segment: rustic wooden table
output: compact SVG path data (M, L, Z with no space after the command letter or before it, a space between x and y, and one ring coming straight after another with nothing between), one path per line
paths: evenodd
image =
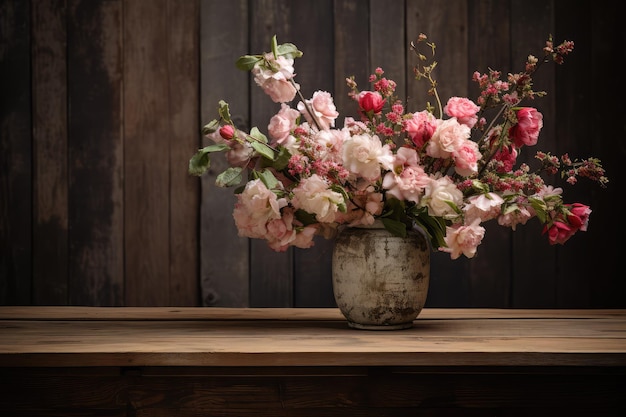
M626 416L626 310L509 310L487 309L424 309L411 329L394 331L367 331L350 329L337 309L120 308L73 307L0 307L0 409L8 416L96 415L121 416L382 416L422 415L433 416L538 416L549 415Z

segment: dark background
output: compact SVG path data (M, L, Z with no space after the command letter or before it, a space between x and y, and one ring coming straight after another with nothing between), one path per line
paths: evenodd
M619 203L626 177L620 168L626 154L623 66L626 41L621 17L609 1L479 0L297 0L150 0L0 0L0 305L334 307L330 277L330 241L318 240L315 248L278 254L266 248L265 242L238 238L232 218L233 190L218 190L212 183L225 164L217 159L209 176L201 180L187 175L187 160L203 143L199 128L216 116L217 100L226 99L240 127L258 126L263 132L277 108L233 63L240 55L268 51L271 36L277 34L279 43L294 42L305 55L296 62L297 78L305 98L321 88L332 93L342 118L355 112L346 94L345 77L353 74L363 88L370 73L380 65L407 95L409 111L421 110L426 102L425 84L412 81L413 57L406 46L423 31L437 46L439 90L444 101L452 95L476 97L470 74L492 68L505 72L519 72L529 52L540 57L546 36L575 41L575 49L563 66L548 65L536 76L536 90L547 90L548 96L530 104L545 114L538 148L560 154L567 151L572 158L594 156L601 158L611 181L607 190L582 182L572 188L563 184L566 202L588 203L592 209L589 231L576 234L565 246L550 246L535 220L514 232L491 224L475 259L451 261L447 254L433 254L428 307L585 308L626 308L626 292L621 263L624 222Z

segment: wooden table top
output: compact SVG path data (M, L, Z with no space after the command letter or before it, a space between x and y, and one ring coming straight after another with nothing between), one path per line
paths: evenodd
M350 329L337 308L244 308L110 307L9 307L0 307L0 367L171 366L432 366L572 366L626 367L626 310L424 309L411 329L391 331L371 331Z

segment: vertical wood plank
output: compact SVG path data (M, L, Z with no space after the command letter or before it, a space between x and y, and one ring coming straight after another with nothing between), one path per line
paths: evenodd
M472 73L477 70L482 74L488 73L490 68L501 71L504 79L509 72L523 70L523 65L511 68L509 31L511 16L508 3L495 0L469 0L468 5L468 28L469 32L468 69L464 75L467 84L468 98L477 101L479 90L477 83L471 81ZM498 225L495 219L482 225L486 228L486 233L475 257L468 262L470 274L470 307L506 307L510 304L511 268L511 230ZM473 139L478 140L476 131Z
M606 190L593 185L589 189L582 180L576 187L581 186L584 196L577 201L590 202L592 213L588 230L576 238L576 253L573 257L586 265L583 271L587 284L590 308L624 306L626 302L626 282L620 273L600 273L603 267L607 271L622 271L622 245L609 243L612 236L626 236L626 222L615 221L614 213L616 202L621 201L622 192L626 187L626 173L623 163L626 158L626 142L622 139L626 131L623 123L612 123L614 116L626 114L626 103L623 99L626 92L626 86L622 83L611 83L609 88L598 88L596 81L605 79L607 68L626 61L626 34L621 17L609 2L596 3L589 0L576 9L586 18L584 26L576 28L576 33L585 28L592 28L588 38L581 38L581 34L571 35L558 24L556 33L559 37L576 35L575 44L589 47L590 55L584 54L579 45L575 47L575 53L581 55L575 62L583 62L582 66L567 64L569 71L557 71L557 90L571 96L581 86L581 79L584 78L584 96L580 95L575 108L566 108L558 115L565 123L574 118L586 120L590 135L586 136L583 130L576 133L576 146L584 146L578 152L581 157L592 155L601 159L610 181ZM559 288L567 286L569 276L579 273L575 265L565 264ZM583 69L586 76L582 77L577 69ZM592 112L589 118L584 117L588 111ZM580 42L586 39L589 43Z
M597 89L593 83L581 82L575 68L583 68L593 61L592 43L594 26L588 13L596 7L587 1L573 3L563 10L559 9L554 36L557 44L566 39L574 41L574 51L565 58L565 64L554 69L555 84L552 90L548 92L555 100L554 120L555 132L555 150L557 155L569 152L572 158L586 157L594 154L593 143L599 136L589 117L568 117L586 111L589 102L597 100ZM595 262L580 262L590 254L596 252L594 257L598 262L604 257L603 250L595 252L595 240L586 232L579 232L569 240L564 246L556 248L557 252L556 303L560 307L571 306L577 308L590 308L591 289L597 270ZM563 189L563 198L565 203L581 202L592 205L596 186L583 179L575 187L556 177L558 183ZM601 219L592 212L589 227L597 227L596 221ZM612 37L607 32L608 40ZM602 239L601 234L595 237Z
M31 300L32 211L31 137L30 32L31 26L29 2L16 0L0 2L0 83L2 83L2 98L0 106L0 304L15 305L29 304Z
M307 25L294 25L287 38L282 39L296 44L304 55L295 62L295 70L302 94L307 99L311 98L314 92L319 90L328 92L335 97L334 90L333 53L334 49L333 22L333 0L309 0L297 2L291 11L290 20L297 21L300 16L307 16ZM335 306L334 296L332 291L331 268L333 241L316 235L314 247L306 249L294 248L294 307L328 307ZM341 126L343 118L343 113L336 121L336 127ZM342 74L337 74L340 79ZM294 104L299 101L295 99Z
M222 99L229 103L232 118L240 129L248 130L250 126L249 101L250 87L248 74L235 68L235 63L239 56L249 53L248 0L227 1L213 0L200 0L200 44L201 78L200 86L201 126L218 117L218 102ZM232 188L225 189L215 186L216 177L228 167L225 158L220 154L212 157L210 171L201 179L202 193L200 212L200 271L202 304L206 306L235 307L249 307L249 239L238 236L232 213L236 199ZM189 157L200 146L209 145L211 141L206 139L189 150Z
M170 270L169 243L169 209L170 205L169 186L170 159L168 154L169 148L169 124L168 37L167 0L153 1L124 1L124 156L125 190L124 196L125 216L124 246L126 259L125 268L126 305L156 306L169 304L169 274Z
M289 249L285 252L277 253L270 249L264 240L256 239L250 239L251 250L250 255L251 268L250 275L250 307L290 307L294 306L293 297L293 248ZM251 19L250 30L250 53L257 54L270 51L270 43L272 36L276 35L279 43L288 42L294 24L301 24L299 20L291 20L291 9L297 6L297 2L290 2L286 0L260 0L250 2L249 7ZM251 90L250 113L251 127L258 127L261 131L265 131L270 119L281 107L274 102L251 80ZM293 39L293 43L297 44L297 40Z
M511 308L536 308L556 306L556 283L558 272L556 267L557 255L556 248L549 245L546 237L541 235L541 225L534 219L516 230L513 235L513 283ZM527 56L531 53L537 56L541 56L545 40L550 33L554 33L554 11L553 2L533 0L523 4L514 1L511 6L511 35L512 67L518 68L525 63ZM524 104L538 109L543 115L543 127L536 148L523 149L517 162L527 162L533 166L533 159L537 149L554 152L556 148L555 116L554 65L546 65L533 77L535 91L547 91L548 95L533 102Z
M412 75L408 70L405 51L409 45L406 32L405 1L401 0L388 1L382 0L370 0L369 12L370 22L369 42L370 46L370 62L368 68L373 71L376 67L382 67L387 78L395 81L397 85L396 92L399 99L406 101L406 87L407 81Z
M69 110L68 114L69 236L69 303L75 305L123 305L123 190L122 139L121 134L122 112L122 60L121 41L122 7L119 1L95 2L91 1L71 0L68 4L68 80Z
M198 228L199 188L198 180L187 175L187 168L191 149L198 145L199 105L199 55L199 5L198 0L181 1L169 0L167 5L168 9L168 76L170 98L169 107L170 132L169 136L170 214L170 266L169 305L184 306L195 306L199 304L198 255Z
M459 0L433 3L425 0L407 0L406 8L407 36L410 41L415 41L421 32L426 34L429 40L437 45L434 60L438 62L438 66L434 73L443 106L450 96L466 95L468 91L468 59L467 4L466 0ZM470 289L469 260L463 257L452 261L449 254L434 252L431 257L431 274L429 291L426 307L470 306ZM412 78L407 81L408 110L413 111L425 110L427 101L436 106L435 99L427 94L429 86L424 80L418 81ZM407 48L407 63L413 68L418 62L414 53ZM421 49L422 54L429 51Z
M67 107L66 0L52 1L32 1L33 41L32 48L33 152L33 303L41 305L62 305L68 303L68 174L67 157L68 145Z
M367 90L372 89L368 81L369 75L373 73L374 68L371 68L370 49L370 36L369 25L364 23L370 21L369 3L356 0L342 0L334 2L334 15L335 51L334 55L335 87L335 102L338 110L342 116L342 120L346 117L353 117L359 121L358 107L348 95L350 91L345 81L347 77L354 76L359 90Z
M609 4L602 2L580 1L565 10L559 9L555 35L559 42L565 39L574 41L574 51L567 57L564 66L556 66L556 115L557 148L559 155L568 151L571 158L581 158L595 156L601 159L610 179L607 189L601 189L595 184L585 179L572 186L562 181L566 203L581 202L590 206L592 210L587 232L578 232L562 247L558 247L558 258L557 305L592 308L598 305L615 305L626 296L626 284L623 279L614 279L609 275L599 273L598 264L607 270L620 271L620 247L612 244L607 244L608 236L618 235L626 229L622 222L615 222L611 214L623 188L626 175L620 167L626 155L626 148L621 140L614 140L624 136L624 124L606 122L613 117L608 114L622 114L626 108L621 98L625 89L621 84L612 84L607 88L598 88L597 80L605 79L607 64L618 60L626 55L623 46L626 35L625 30L616 30L621 24Z

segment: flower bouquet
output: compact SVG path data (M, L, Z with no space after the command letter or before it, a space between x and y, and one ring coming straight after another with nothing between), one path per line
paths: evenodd
M544 177L560 175L569 184L575 184L579 178L587 178L605 187L608 181L600 161L596 158L572 159L566 154L559 157L540 151L536 152L536 167L516 162L519 155L536 145L543 125L541 112L524 104L546 94L533 89L532 76L541 65L550 62L560 64L573 49L573 42L566 41L555 47L551 37L546 41L542 58L528 56L524 70L501 80L501 72L474 73L472 78L481 90L476 101L463 97L452 97L443 105L437 92L435 46L422 33L410 46L420 60L413 69L416 79L428 83L435 104L426 103L422 110L409 110L395 95L396 82L386 78L382 68L375 69L367 89L360 90L353 77L346 78L359 118L345 117L342 127L336 123L339 115L330 92L317 91L308 99L303 97L295 77L294 61L303 55L292 43L278 44L274 35L269 53L241 56L235 64L239 69L251 72L255 82L280 108L270 120L264 132L256 127L244 132L231 119L228 102L219 101L218 116L201 130L213 143L197 151L189 160L189 173L200 176L208 170L212 153L224 152L230 167L217 176L216 184L221 187L234 187L237 195L233 216L240 236L263 239L277 252L291 247L310 248L316 235L332 238L340 226L370 225L379 219L393 235L405 236L409 228L418 225L426 232L433 249L449 253L452 259L474 256L485 234L483 223L492 220L513 230L533 218L540 221L550 244L563 244L578 231L587 230L591 208L583 203L564 203L561 189L545 183ZM420 49L430 52L428 58Z

